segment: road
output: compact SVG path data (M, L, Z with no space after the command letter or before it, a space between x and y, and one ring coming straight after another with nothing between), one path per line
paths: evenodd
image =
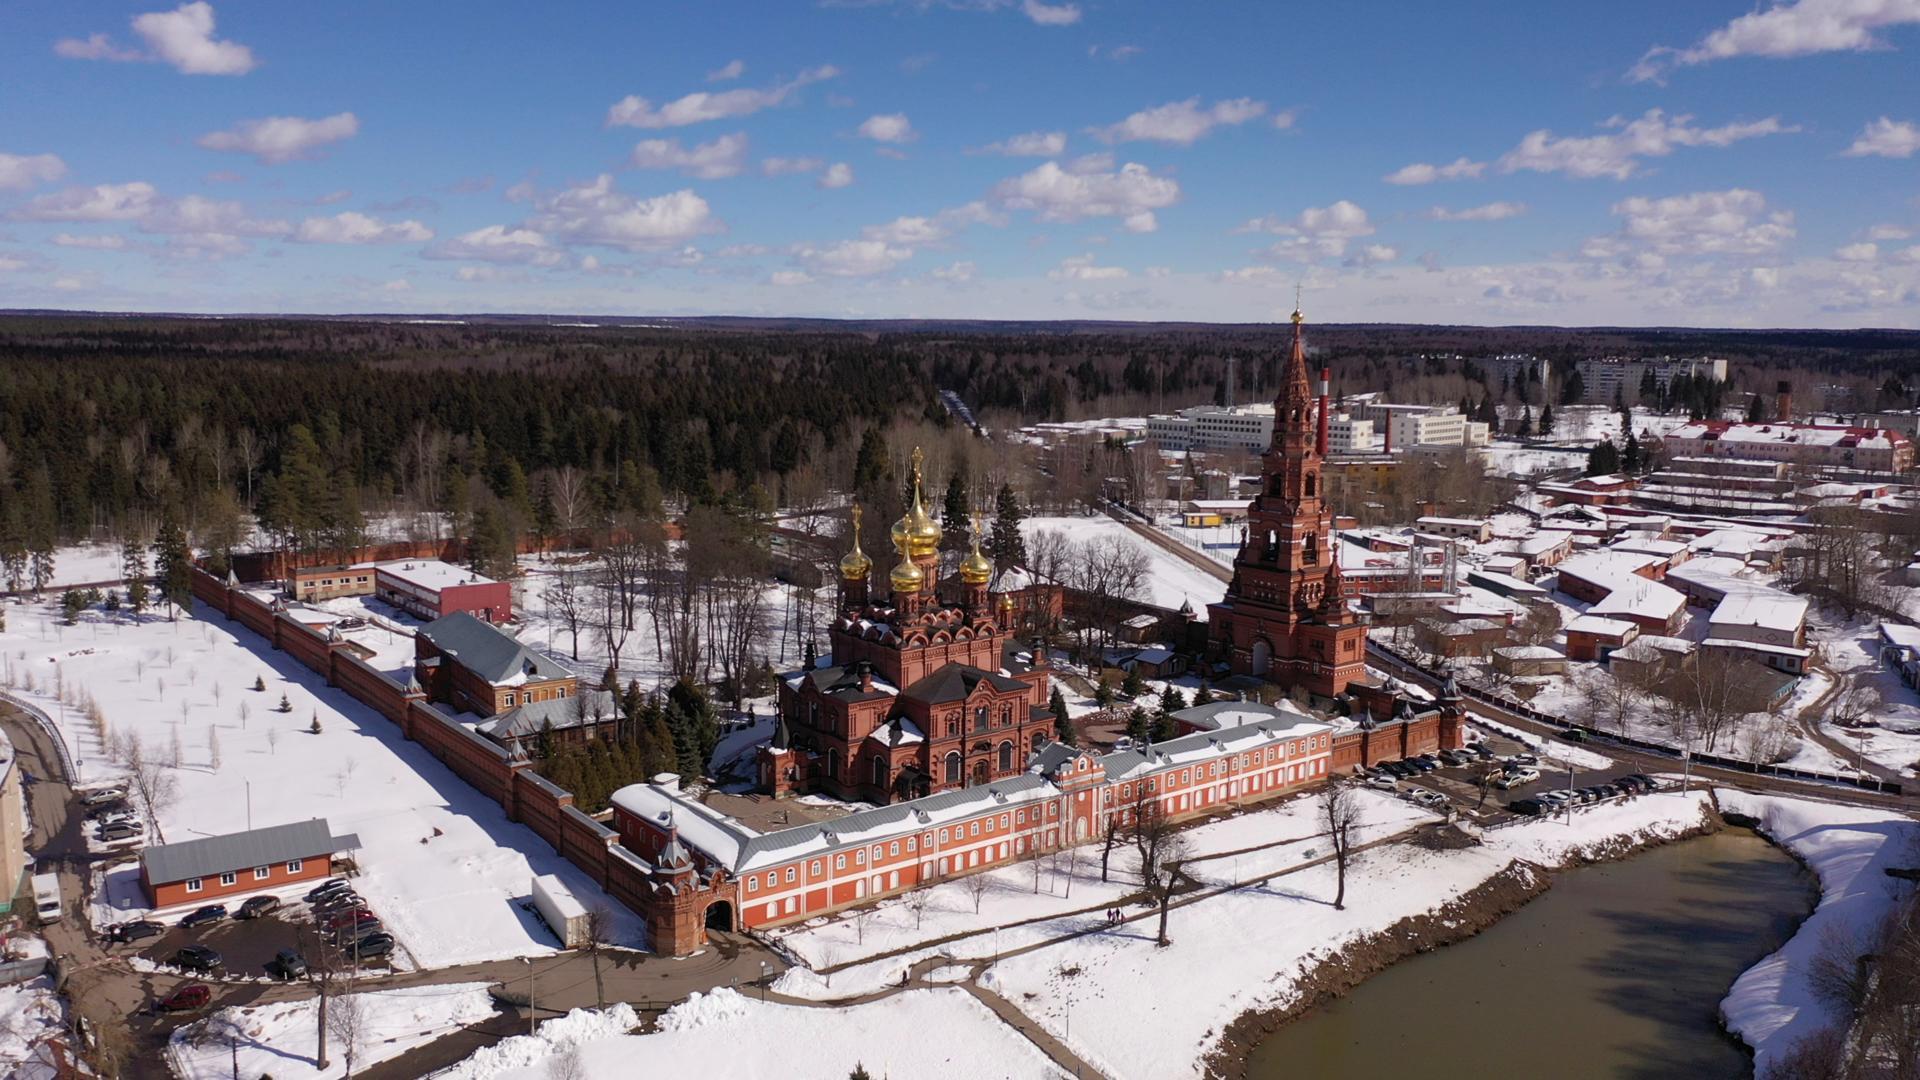
M1163 532L1125 513L1106 507L1104 512L1112 519L1122 524L1137 535L1174 554L1190 564L1223 583L1229 583L1232 578L1231 570L1214 560L1187 547Z

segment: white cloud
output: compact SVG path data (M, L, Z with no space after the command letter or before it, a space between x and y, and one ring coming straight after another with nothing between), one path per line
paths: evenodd
M1265 113L1267 104L1248 98L1223 100L1203 109L1198 96L1134 113L1116 124L1088 129L1091 134L1105 142L1151 141L1183 146L1190 145L1218 126L1235 126L1256 118Z
M1656 45L1626 75L1631 81L1660 81L1671 67L1694 65L1741 56L1789 58L1834 51L1860 51L1887 47L1876 31L1887 27L1920 22L1920 0L1796 0L1741 15L1685 50Z
M412 286L409 281L402 279L392 279L380 284L380 290L392 294L404 294L412 291Z
M1862 132L1842 155L1851 157L1874 156L1904 159L1912 156L1920 147L1920 128L1910 122L1896 120L1883 116L1866 125Z
M215 19L212 5L205 2L186 3L172 11L142 14L132 19L132 29L146 42L148 53L115 46L104 34L93 34L85 39L63 39L55 44L56 54L71 59L124 61L149 59L166 62L184 74L239 75L252 70L257 64L248 46L213 38Z
M1868 229L1866 233L1867 239L1875 241L1898 241L1910 238L1913 234L1912 230L1902 226L1891 224L1876 224Z
M712 216L709 204L692 190L682 190L641 200L614 190L612 176L604 173L591 182L577 184L535 200L535 212L526 224L533 230L562 242L609 246L631 251L654 250L678 246L698 235L722 229L722 223Z
M1920 244L1906 248L1895 257L1899 261L1908 264L1920 264Z
M350 111L315 120L293 117L271 117L243 122L232 129L205 134L195 141L200 147L216 151L246 153L266 164L277 164L314 157L319 148L354 136L359 130L358 118Z
M744 132L720 136L711 142L698 144L690 149L683 148L677 138L644 140L636 144L631 155L631 164L638 169L676 169L694 178L715 179L735 176L745 170L748 140Z
M524 263L540 266L555 266L565 259L544 234L532 229L502 225L490 225L435 244L422 253L430 259L471 260L492 263ZM463 267L461 280L482 280L474 276L467 276Z
M1273 127L1278 130L1291 130L1297 122L1300 110L1291 108L1278 111L1273 115L1271 122Z
M1344 265L1355 267L1365 267L1392 261L1398 257L1398 250L1392 246L1377 244L1371 244L1358 249L1346 257Z
M1074 24L1080 21L1082 14L1080 7L1072 3L1045 3L1040 0L1022 0L1021 9L1023 14L1036 24L1044 26L1065 26Z
M1748 138L1799 131L1798 127L1783 125L1777 117L1707 129L1690 126L1691 116L1683 114L1669 118L1657 107L1630 121L1616 115L1601 125L1606 134L1559 138L1544 128L1530 133L1498 161L1503 173L1527 170L1547 173L1562 172L1577 178L1609 177L1621 181L1637 173L1642 158L1666 156L1679 147L1723 147Z
M836 189L850 186L854 181L854 173L852 168L848 163L838 162L827 167L818 181L818 187L829 189Z
M1096 256L1090 253L1064 259L1057 268L1047 273L1051 280L1069 280L1080 281L1124 279L1131 275L1125 267L1096 265Z
M1001 181L993 190L993 198L1005 208L1033 210L1043 222L1072 222L1092 217L1118 217L1130 232L1152 232L1158 227L1154 211L1173 205L1180 197L1180 185L1172 178L1154 175L1146 166L1131 162L1112 172L1111 158L1104 161L1083 159L1063 168L1056 162L1047 162L1024 174Z
M1872 262L1877 259L1879 252L1878 246L1871 242L1862 242L1845 245L1836 250L1833 257L1837 260L1847 262Z
M386 222L358 212L349 211L328 217L310 217L302 222L294 236L298 242L359 245L426 241L432 239L434 232L417 220Z
M935 268L929 272L932 278L949 284L967 284L975 278L977 270L975 263L968 261L957 261L945 267Z
M607 126L627 126L654 129L684 126L720 119L744 116L785 103L796 91L810 84L836 77L839 70L829 65L806 70L788 81L763 89L739 89L720 92L693 92L656 108L648 99L630 95L609 108L606 120Z
M1498 221L1520 216L1528 210L1525 204L1504 200L1459 210L1435 206L1428 213L1429 218L1439 221Z
M836 277L856 277L876 275L890 271L914 255L913 249L894 245L878 239L843 240L823 248L802 245L793 249L794 256L809 272Z
M51 242L57 246L88 250L123 250L127 245L126 238L118 234L95 234L77 235L63 232L53 235Z
M970 153L1015 156L1056 157L1064 152L1066 145L1066 134L1060 131L1046 132L1035 131L1018 135L974 149Z
M1425 163L1409 164L1383 178L1385 182L1398 185L1422 185L1441 180L1453 180L1479 178L1486 168L1486 163L1473 161L1463 156L1444 166Z
M768 283L779 287L794 287L813 283L815 279L805 271L797 270L778 270L769 275Z
M1615 204L1610 212L1624 219L1620 233L1591 239L1580 250L1585 258L1614 262L1639 270L1662 270L1670 257L1753 256L1773 254L1796 235L1791 211L1767 211L1765 198L1758 192L1738 188L1716 192L1702 192L1659 198L1634 197Z
M1270 233L1284 237L1265 250L1272 257L1310 262L1323 258L1338 258L1346 255L1351 241L1374 234L1375 227L1364 209L1348 200L1339 200L1329 206L1305 209L1293 219L1283 220L1270 215L1249 221L1235 231L1245 233ZM1390 248L1377 248L1381 252L1392 252Z
M338 189L316 197L313 201L315 205L325 206L343 202L352 197L351 189Z
M891 245L919 246L940 241L952 235L952 227L934 218L923 216L903 216L881 225L866 226L862 231L862 237Z
M142 231L186 237L242 237L265 238L285 237L294 230L290 223L276 219L259 219L251 216L243 205L237 201L208 199L197 195L156 202L150 211L140 219L138 226Z
M108 184L72 188L36 198L7 215L17 220L85 222L138 220L151 213L160 199L157 190L149 183L137 181L123 184Z
M0 153L0 190L22 190L39 184L58 180L67 173L65 162L53 154L19 155Z
M896 144L909 142L918 138L918 133L914 131L908 118L904 113L872 115L860 125L857 132L860 136L884 143Z
M807 157L794 158L778 157L770 157L761 160L761 170L764 175L771 177L802 174L814 172L822 168L823 164L822 159Z
M728 81L739 78L745 71L744 61L736 58L719 68L706 72L706 81L710 83Z

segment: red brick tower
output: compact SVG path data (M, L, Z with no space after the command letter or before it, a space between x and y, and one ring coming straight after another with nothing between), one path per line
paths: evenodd
M1321 485L1322 457L1316 444L1314 399L1308 380L1300 311L1293 312L1293 339L1276 400L1272 441L1263 459L1262 489L1249 508L1246 538L1234 564L1234 575L1224 599L1209 608L1211 642L1216 655L1223 656L1236 674L1250 674L1289 688L1300 685L1325 698L1340 693L1364 671L1366 626L1346 605L1334 551L1331 510L1324 502Z

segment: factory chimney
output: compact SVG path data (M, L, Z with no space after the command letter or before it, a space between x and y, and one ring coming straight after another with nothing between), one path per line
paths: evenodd
M1318 402L1318 418L1316 440L1316 453L1323 458L1328 454L1329 436L1329 406L1330 368L1322 367L1320 374Z
M1792 419L1792 389L1790 381L1782 380L1777 383L1777 411L1776 420L1781 423L1790 423Z

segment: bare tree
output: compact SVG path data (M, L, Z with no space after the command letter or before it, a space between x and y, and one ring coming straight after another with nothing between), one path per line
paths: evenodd
M922 927L924 916L931 899L931 889L924 887L909 890L906 899L907 905L914 915L916 932Z
M356 1059L364 1045L369 1024L368 1008L360 995L346 994L335 998L326 1022L329 1031L339 1046L348 1080L352 1077Z
M1150 562L1147 553L1130 538L1104 533L1075 546L1066 583L1079 592L1088 616L1082 629L1082 651L1091 654L1096 637L1103 645L1111 642L1114 628L1123 614L1143 594Z
M1326 828L1333 850L1337 873L1337 890L1334 904L1335 910L1344 910L1347 871L1355 833L1361 817L1361 809L1353 787L1329 780L1325 785L1320 796L1322 822Z
M1179 864L1186 854L1186 841L1159 803L1144 797L1137 803L1130 828L1130 836L1139 862L1142 884L1159 909L1159 926L1157 943L1162 946L1170 944L1167 929L1169 910L1181 871Z
M269 745L271 755L277 755L277 745L280 738L280 732L278 728L270 726L266 732L266 739Z
M614 925L613 913L603 904L596 904L587 910L585 923L586 939L585 948L591 958L595 982L597 1007L605 1008L606 999L602 966L602 956L605 946L612 941Z
M974 914L979 914L984 896L991 890L993 882L988 873L980 871L964 879L964 885L973 902Z
M140 743L138 733L128 735L127 764L135 790L148 808L148 826L156 838L164 842L164 833L160 825L161 816L178 800L177 778L170 767L159 761L149 759Z
M1721 736L1734 734L1743 716L1767 708L1768 702L1764 687L1770 675L1765 669L1724 649L1700 649L1688 662L1659 680L1657 692L1663 700L1663 712L1677 736L1703 739L1703 750L1713 752Z
M549 611L566 627L571 637L571 658L577 662L580 630L585 613L579 572L571 567L562 566L556 570L551 581L542 593Z

